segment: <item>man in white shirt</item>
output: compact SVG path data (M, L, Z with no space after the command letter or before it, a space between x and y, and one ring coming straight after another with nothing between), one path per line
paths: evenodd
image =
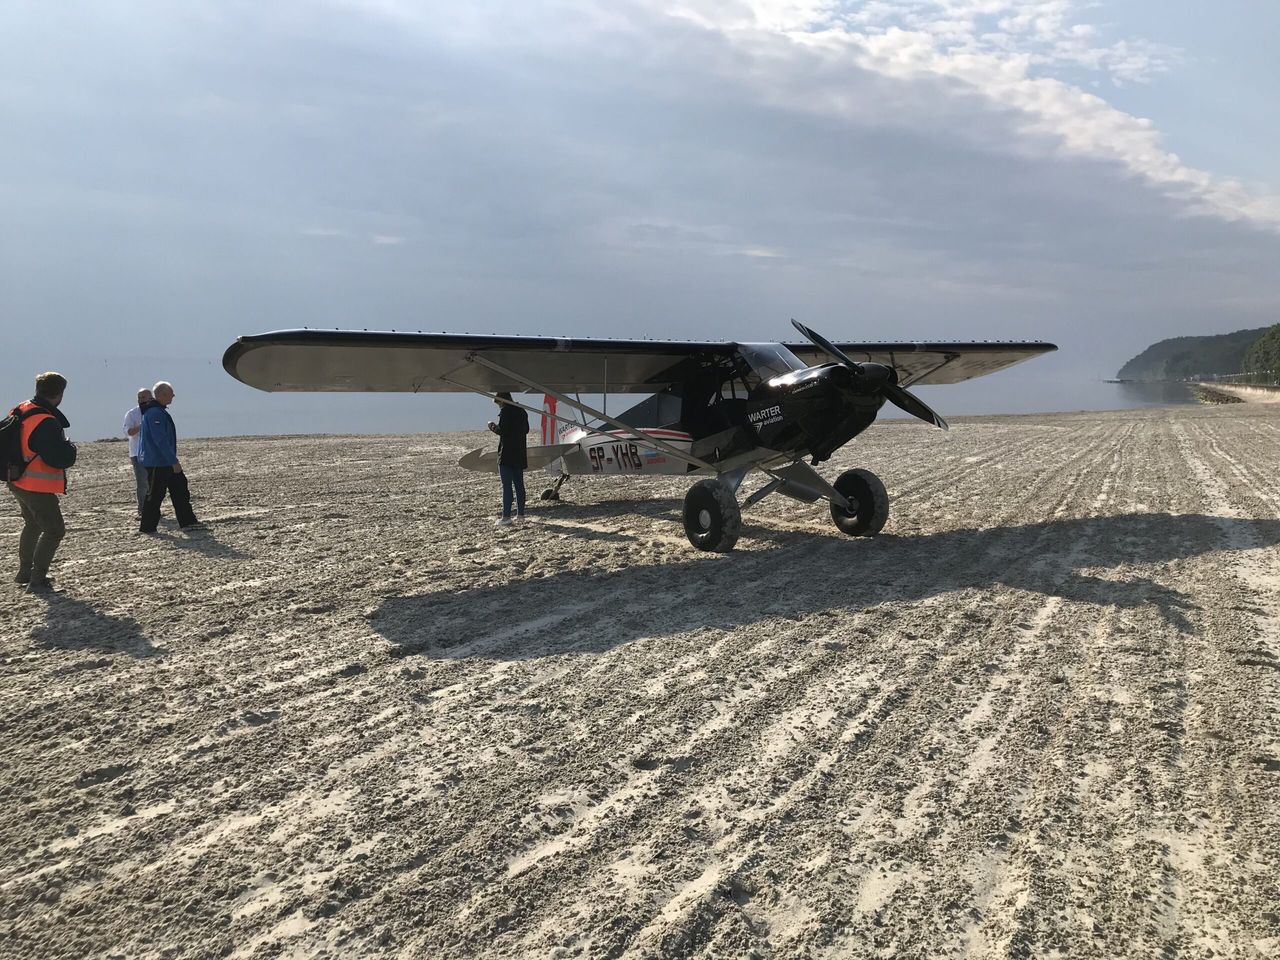
M138 514L140 518L148 491L147 469L140 463L140 434L142 419L141 406L152 399L152 391L147 388L140 388L137 394L138 405L126 413L123 424L123 430L128 439L129 458L133 466L137 491Z

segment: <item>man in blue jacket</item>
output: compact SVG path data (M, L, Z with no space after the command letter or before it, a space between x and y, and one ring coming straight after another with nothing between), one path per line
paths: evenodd
M167 409L176 396L170 383L161 381L152 388L153 399L141 405L142 415L139 457L148 474L148 494L142 510L140 533L155 533L159 521L162 504L167 493L171 498L180 527L187 528L199 523L191 507L188 483L177 453L176 427Z

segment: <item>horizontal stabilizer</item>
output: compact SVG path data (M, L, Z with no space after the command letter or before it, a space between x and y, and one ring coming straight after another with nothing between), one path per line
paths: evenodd
M527 447L527 470L541 469L559 458L580 449L578 444L562 444L558 445ZM472 471L494 473L498 472L498 454L496 450L476 449L465 454L458 462L459 466Z

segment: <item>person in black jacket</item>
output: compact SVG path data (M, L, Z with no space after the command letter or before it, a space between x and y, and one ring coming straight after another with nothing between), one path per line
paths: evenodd
M510 392L501 392L496 395L495 402L500 408L498 422L488 422L488 428L499 436L498 461L503 490L503 514L496 522L500 527L511 524L511 507L514 498L517 509L517 519L524 519L526 499L523 473L527 466L527 436L529 429L528 415L525 411L511 402Z
M47 572L66 531L58 497L66 492L66 472L76 461L77 449L64 435L70 423L59 409L68 382L60 374L49 372L36 377L34 398L13 409L21 418L21 451L25 465L7 478L9 488L19 505L24 524L19 540L19 569L14 581L34 593L47 592L54 589Z

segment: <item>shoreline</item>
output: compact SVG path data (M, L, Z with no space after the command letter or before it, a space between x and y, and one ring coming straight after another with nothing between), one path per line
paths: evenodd
M355 433L351 432L326 433L320 432L289 434L238 434L180 437L180 443L228 442L272 440L328 440L348 438L377 439L419 437L454 437L488 433L483 427L470 429L406 432ZM1197 406L1195 400L1182 403L1156 404L1119 408L1066 410L1049 412L950 414L945 415L949 424L1009 420L1029 420L1061 417L1108 416L1162 411L1178 411ZM896 414L877 419L871 428L888 426L897 427L908 426L927 430L935 429L909 416ZM125 443L125 438L105 437L89 441L88 444L108 446ZM531 436L538 432L531 429Z

